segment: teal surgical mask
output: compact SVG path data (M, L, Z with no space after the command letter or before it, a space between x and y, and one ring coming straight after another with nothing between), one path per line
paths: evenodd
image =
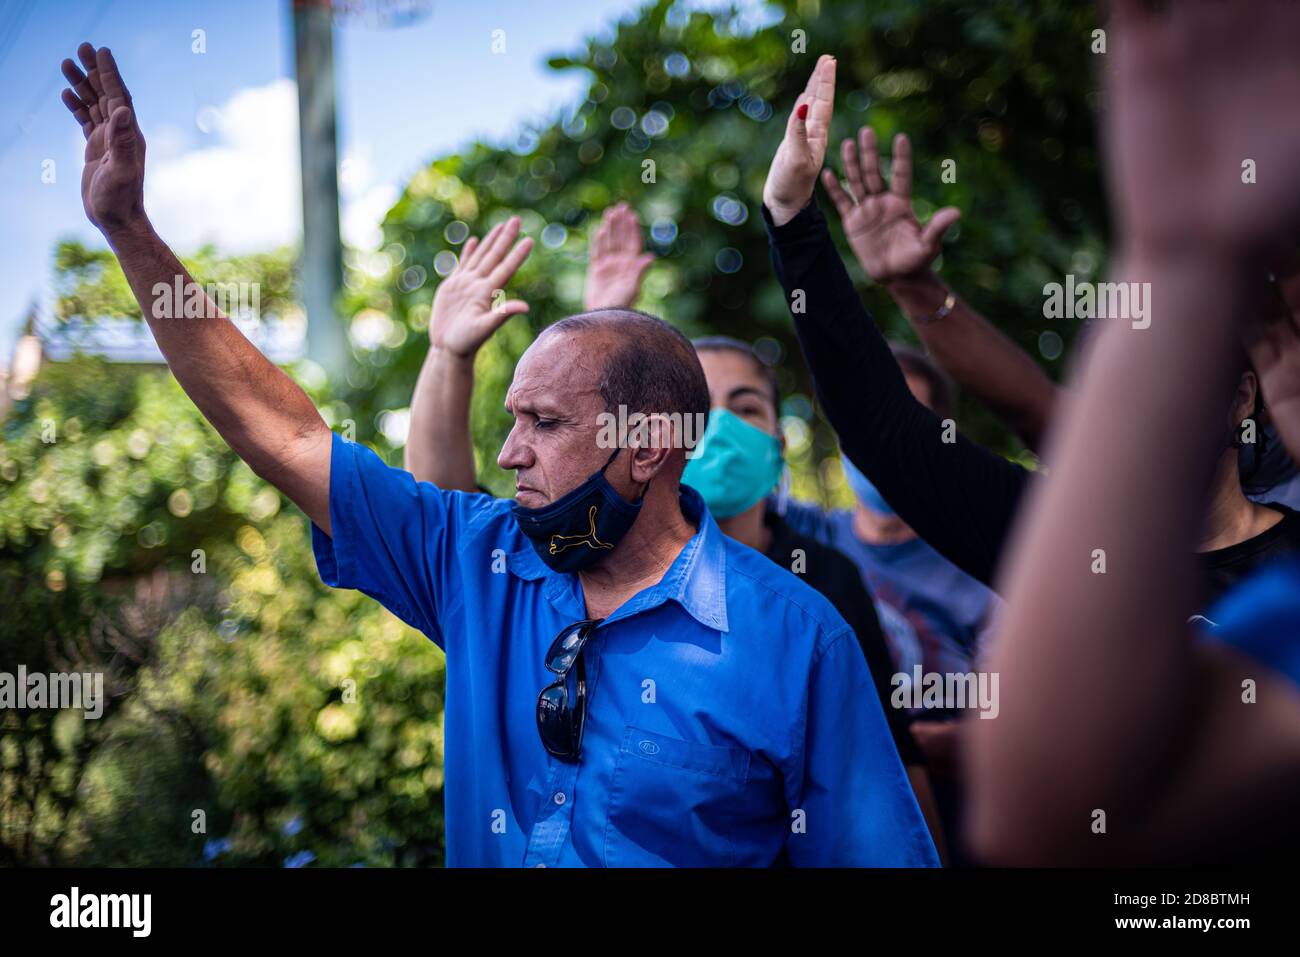
M681 481L699 492L715 518L726 519L742 513L765 497L778 482L784 464L780 442L777 438L746 422L728 410L719 408L711 411L707 426L693 457L688 460Z

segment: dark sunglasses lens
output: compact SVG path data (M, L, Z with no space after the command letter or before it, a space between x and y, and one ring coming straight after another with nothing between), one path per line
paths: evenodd
M553 754L572 757L573 715L568 706L568 695L563 685L552 685L542 691L537 702L537 721L539 733L547 750Z

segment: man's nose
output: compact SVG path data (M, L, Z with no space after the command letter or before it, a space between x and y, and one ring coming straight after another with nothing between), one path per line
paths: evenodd
M497 460L499 467L504 470L515 470L528 467L531 463L531 457L527 451L526 445L517 437L518 425L517 422L508 433Z

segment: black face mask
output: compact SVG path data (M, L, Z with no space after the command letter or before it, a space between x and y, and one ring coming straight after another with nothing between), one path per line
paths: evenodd
M1239 451L1239 468L1243 490L1248 495L1261 494L1294 478L1297 473L1297 464L1292 460L1275 427L1271 424L1258 432L1255 444L1246 444L1236 441Z
M555 571L568 573L583 570L604 558L630 530L641 509L648 482L636 502L627 502L607 480L603 474L621 450L616 448L603 467L575 489L548 505L531 510L514 502L512 512L521 530L544 562Z

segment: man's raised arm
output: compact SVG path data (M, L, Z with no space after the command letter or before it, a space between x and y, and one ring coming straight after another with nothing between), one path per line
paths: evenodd
M79 122L86 140L82 193L84 210L112 247L162 353L178 382L233 450L259 475L282 490L321 530L330 533L329 498L331 432L305 393L252 345L204 294L152 227L143 208L145 144L130 98L110 51L84 42L77 52L85 73L69 58L61 67L72 89L64 90L61 99ZM202 318L185 318L184 300L202 295ZM185 295L176 300L178 278Z

